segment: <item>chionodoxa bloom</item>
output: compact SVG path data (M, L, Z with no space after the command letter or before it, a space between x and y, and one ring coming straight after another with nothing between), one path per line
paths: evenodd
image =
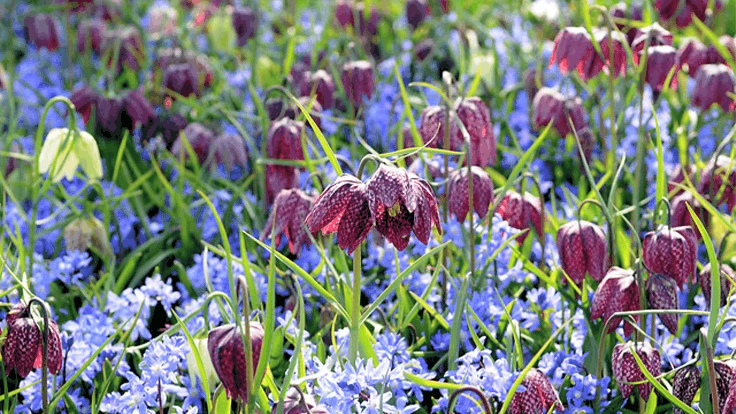
M43 329L37 324L32 315L30 306L22 302L14 305L8 314L6 320L8 330L6 336L5 343L2 347L2 358L5 368L5 373L9 374L14 369L22 379L27 377L31 370L41 368L43 363ZM62 362L62 349L60 336L58 328L54 321L48 320L47 330L48 334L47 353L47 366L50 373L55 374L60 371Z
M77 169L80 165L87 176L92 179L99 179L103 176L101 158L97 144L93 136L85 131L73 130L66 128L54 128L49 131L40 152L38 168L41 175L49 172L52 180L58 183L63 177L71 182Z
M314 233L321 230L324 235L337 232L338 245L352 253L374 228L399 250L403 250L407 247L412 230L419 240L426 245L429 241L432 225L441 233L438 207L435 195L429 184L414 174L393 166L381 164L374 174L364 183L354 176L345 174L339 177L319 196L305 221L310 231Z

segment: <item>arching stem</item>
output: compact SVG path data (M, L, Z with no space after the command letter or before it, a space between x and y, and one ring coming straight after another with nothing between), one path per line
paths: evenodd
M455 401L459 396L461 394L465 392L470 392L476 394L479 398L483 406L485 414L492 414L491 406L488 400L480 389L474 386L467 385L457 389L451 395L448 401L448 412L452 414L453 405Z

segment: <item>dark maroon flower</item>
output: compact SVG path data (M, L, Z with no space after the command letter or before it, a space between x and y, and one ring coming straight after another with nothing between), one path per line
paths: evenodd
M448 206L450 213L455 215L456 219L461 222L464 222L469 211L469 181L467 168L462 167L453 171L449 176L448 195ZM482 168L475 166L471 166L471 172L473 183L473 207L475 211L481 219L488 213L489 207L493 200L493 183L489 175Z
M94 0L56 0L55 3L60 4L67 4L73 6L69 10L75 13L81 12L85 11L88 7L94 3Z
M45 48L50 51L54 51L59 48L60 44L57 23L55 19L49 14L34 14L24 17L24 33L27 40L37 48Z
M583 27L566 27L558 33L554 42L554 46L550 60L549 67L557 64L562 74L565 74L573 70L577 70L580 75L583 76L583 68L591 64L595 57L595 51L589 32Z
M695 85L691 99L693 105L704 111L708 110L712 105L717 104L725 111L732 111L736 110L736 103L729 93L733 93L736 89L736 77L733 72L728 66L721 64L707 64L699 67L695 77Z
M12 156L4 156L0 158L0 159L4 158L6 159L5 163L4 176L6 178L12 174L15 169L22 165L23 161L19 159ZM9 152L19 154L23 154L23 150L17 141L13 141L10 145Z
M687 65L687 73L694 79L698 70L702 65L709 64L718 64L716 63L726 64L725 60L718 50L713 46L706 46L697 39L689 39L678 51L678 62L680 66Z
M338 245L343 249L347 249L349 254L353 252L367 236L373 226L373 218L369 205L367 185L352 175L342 175L326 188L317 199L305 222L310 232L315 233L321 230L323 235L337 232Z
M354 14L352 4L352 2L347 0L338 0L335 10L335 17L339 25L344 28L350 26L354 26Z
M224 165L226 171L232 171L236 165L245 168L248 159L247 150L244 139L238 135L228 134L221 134L216 136L212 144L212 148L215 165Z
M718 206L726 203L729 210L732 210L736 202L736 171L733 170L736 165L736 161L732 161L730 157L724 155L720 155L715 159L711 159L702 172L701 179L698 188L698 192L702 194L712 202ZM718 200L713 200L720 194L722 194Z
M74 105L76 112L82 115L85 125L89 120L90 116L98 98L98 94L91 88L85 85L71 93L70 100Z
M555 89L543 87L537 92L532 104L533 110L533 121L536 129L543 129L551 122L553 122L553 127L562 138L573 132L568 121L568 117L572 120L575 130L579 131L586 127L585 117L581 99L577 97L567 99Z
M734 59L736 60L736 38L733 37L728 35L722 35L719 39L719 43L725 47L729 52L733 58Z
M646 290L649 308L657 310L678 310L678 295L676 283L672 278L656 273L652 273L646 283ZM675 314L660 314L659 318L665 326L673 335L676 334L679 315Z
M203 164L209 159L212 145L215 137L212 131L198 123L189 123L183 131L183 134L197 157L199 163ZM189 152L183 142L182 137L178 137L172 146L171 151L175 157L184 157L185 160L189 158Z
M611 17L621 19L626 19L632 21L643 21L643 12L641 6L632 4L631 7L624 2L620 2L610 8ZM616 23L617 28L623 32L626 36L629 44L632 43L637 34L637 30L635 27L622 23Z
M357 107L363 103L364 99L370 99L375 88L374 79L373 68L370 62L366 61L354 61L344 65L342 71L342 81L345 92L348 99L353 105Z
M308 81L302 82L300 92L302 96L310 96L313 92L315 93L317 102L325 109L331 109L334 105L335 84L331 76L324 70L319 70L308 75Z
M428 106L422 112L420 120L419 132L425 144L429 144L431 148L444 148L445 135L445 124L447 121L447 114L443 107L439 106ZM450 148L445 148L457 150L461 148L463 141L456 141L457 137L453 134L450 134Z
M255 12L251 9L247 7L238 7L233 10L232 17L232 23L236 33L237 39L237 45L241 47L246 45L249 39L253 38L255 36L258 26L258 18Z
M607 30L596 30L594 34L598 42L601 49L601 56L594 52L591 59L584 62L587 64L582 67L582 74L579 66L578 71L584 80L590 79L598 75L604 69L615 77L624 75L626 71L626 53L624 45L628 42L624 35L619 32L611 32Z
M125 66L133 71L137 71L141 68L141 64L145 58L143 42L137 28L130 26L127 26L116 29L109 29L104 32L101 50L108 59L108 65L111 66L115 64L116 48L117 50L117 69L119 73Z
M105 24L104 20L92 18L80 21L77 28L77 49L80 54L85 53L88 47L96 54L100 54L102 50L103 34L105 30Z
M96 98L95 107L96 131L105 138L119 138L124 129L131 131L134 125L134 121L125 109L125 103L123 99L119 97L107 97L100 95Z
M675 22L677 26L681 28L686 27L692 23L694 16L702 21L707 17L709 0L685 0L682 2L679 0L656 0L654 6L658 10L662 20L668 21L675 17ZM721 10L722 6L720 0L715 0L715 11Z
M694 280L696 267L698 241L692 227L686 226L677 227L661 226L656 230L646 234L643 241L643 263L651 272L658 273L671 277L681 288L689 280Z
M483 167L496 164L496 142L489 110L485 103L479 97L469 97L471 98L458 99L455 103L455 110L460 121L465 127L469 135L471 145L469 157L472 164ZM461 129L453 123L452 133L454 136L453 142L464 142L463 135Z
M580 158L584 157L587 163L590 164L592 160L593 150L594 150L596 141L591 130L586 126L577 131L578 137L582 151L578 150L577 153ZM584 170L584 165L581 163L580 167L583 172Z
M543 71L538 71L534 68L529 68L524 72L523 77L524 85L524 89L528 98L533 100L540 88L544 81Z
M314 197L311 196L298 189L284 189L275 198L271 212L265 228L262 234L262 239L266 239L271 233L273 226L273 232L277 239L275 243L280 244L282 235L286 237L289 247L291 253L297 255L301 252L303 246L309 246L311 243L308 235L304 228L302 227L313 205Z
M284 400L283 409L283 414L305 414L309 413L316 414L330 414L328 410L322 405L317 405L315 398L312 396L303 394L291 387L287 392ZM277 412L278 403L274 403L272 407L272 412Z
M301 139L304 126L303 122L294 121L288 118L283 118L271 124L268 133L266 147L267 156L272 159L287 160L304 160L304 156Z
M601 282L596 290L590 310L592 319L602 318L607 327L607 332L611 333L615 331L623 319L620 317L612 317L616 312L624 312L635 311L640 310L638 286L633 271L613 266L608 272ZM624 326L624 334L629 337L634 329L630 322L626 320ZM638 316L634 316L634 320L638 320Z
M674 376L672 384L672 391L673 395L682 401L687 405L690 406L696 394L700 387L701 378L700 369L694 365L689 365L678 369ZM674 409L674 414L682 414L685 412L676 406Z
M639 394L644 401L648 400L654 386L647 380L633 355L632 351L636 353L649 373L655 378L661 374L661 360L659 352L647 342L641 342L637 344L630 342L622 344L617 344L614 348L612 357L613 375L618 383L622 395L626 400L632 394L634 387L638 388ZM633 385L629 383L644 382L643 384Z
M672 46L672 34L668 31L661 27L658 23L655 23L639 30L638 33L631 45L634 63L638 65L643 51L646 46L662 46L667 45Z
M199 78L204 77L202 86L206 87L211 84L213 76L213 71L206 56L197 54L190 50L183 50L179 48L169 48L158 51L157 57L155 65L164 74L168 66L180 64L188 64L194 67L196 70L198 85L201 79Z
M728 264L720 264L720 284L721 296L720 305L721 307L725 306L734 288L736 288L732 280L736 281L736 273ZM703 294L706 300L706 306L710 309L711 295L711 263L706 263L703 267L699 275L699 283Z
M380 15L375 8L371 6L370 15L366 20L365 5L362 3L354 4L351 0L339 0L335 10L335 16L338 23L342 28L349 27L356 28L356 16L358 20L358 26L357 30L359 35L366 35L373 36L377 34L378 26L380 19Z
M2 348L2 357L7 375L14 369L22 379L27 377L31 370L41 368L43 361L43 331L34 320L29 306L23 303L19 303L13 306L6 319L7 331L5 342ZM48 323L47 366L50 373L55 374L60 371L62 362L62 351L60 335L55 321L49 320Z
M186 97L191 96L189 95L199 96L199 87L198 74L195 66L188 63L183 63L181 64L176 64L168 65L165 70L163 76L163 83L168 95L173 97L169 91L171 91L178 95Z
M266 200L269 205L273 202L275 198L282 190L292 188L298 188L299 184L299 172L297 168L289 166L275 165L266 165Z
M129 91L123 100L124 104L124 110L133 121L141 125L147 125L154 121L155 115L155 110L153 106L139 89L135 89L130 91Z
M416 29L423 21L431 15L431 12L426 0L408 0L406 4L406 13L407 21L412 29Z
M435 43L430 37L421 41L415 45L413 51L414 51L414 55L419 61L423 61L431 54L435 47Z
M524 230L533 228L539 236L543 235L543 207L540 199L528 193L523 195L511 190L506 193L495 212L513 228L520 230ZM525 233L517 238L519 243L523 243L529 233Z
M250 334L252 350L252 361L247 361L242 338L238 327L234 324L225 325L212 329L208 335L208 352L216 373L222 384L229 398L247 401L250 386L247 382L247 368L250 364L253 373L259 363L264 335L264 331L260 323L250 320Z
M560 227L557 233L557 244L562 268L576 285L581 285L587 272L594 280L601 281L605 275L610 265L608 256L606 236L602 228L596 224L584 220L568 222ZM563 284L566 283L566 279L562 278Z
M677 61L677 51L671 46L664 45L664 46L650 46L647 53L647 60L645 80L656 93L660 92L664 89L666 80L673 68L675 69L674 73L670 81L670 87L677 87L677 70L679 69Z
M726 392L727 397L724 404L721 406L724 414L736 414L736 380L732 380L728 389ZM719 396L723 394L719 394Z
M181 115L175 113L170 115L164 114L160 114L156 116L151 124L142 126L141 135L144 140L150 140L160 135L167 148L171 146L179 136L179 132L183 130L187 125L186 119Z
M524 388L524 391L517 391L512 398L509 408L509 414L549 413L554 406L555 411L564 411L564 407L562 404L556 391L545 374L537 368L532 368L523 379L521 384Z
M412 230L420 242L428 244L433 224L441 234L438 207L434 192L426 181L403 169L386 165L381 165L366 183L368 194L369 207L377 231L381 234L399 250L404 250L407 246Z
M673 227L690 226L699 240L701 238L700 234L693 222L689 211L687 207L689 205L707 228L708 218L707 211L703 208L698 200L688 191L683 191L672 199L671 208L671 214L670 225Z
M716 383L719 403L719 407L727 408L726 404L729 397L730 391L736 381L736 360L731 359L721 361L719 360L714 361L714 368L716 375ZM730 413L726 410L722 410L721 413Z

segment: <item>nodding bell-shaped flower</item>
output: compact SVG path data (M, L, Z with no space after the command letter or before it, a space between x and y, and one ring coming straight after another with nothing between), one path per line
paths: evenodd
M626 51L624 46L627 42L626 38L621 32L599 29L593 33L601 49L601 54L593 53L592 58L586 61L586 65L582 68L583 72L581 76L586 81L596 76L604 69L614 77L618 77L624 75L626 71ZM613 61L610 60L613 54Z
M725 203L730 211L736 205L736 172L734 169L736 166L736 161L732 161L730 157L723 155L719 155L716 159L711 159L703 170L698 188L698 192L703 195L716 205L719 206ZM722 194L720 198L715 200L719 194Z
M165 89L181 96L186 97L193 95L198 97L200 95L199 86L199 80L197 70L194 64L186 63L168 65L165 69L163 75L163 84ZM168 96L173 97L172 94L167 92Z
M143 41L137 28L130 26L126 26L116 29L109 29L104 32L101 50L103 55L111 56L110 57L107 65L111 66L115 64L114 58L117 54L117 71L120 72L125 66L131 70L137 71L141 68L141 64L145 58ZM119 46L117 53L115 53Z
M656 273L652 273L649 277L646 283L646 291L649 308L657 310L678 310L678 293L675 281L670 277ZM675 314L660 314L658 316L667 329L674 335L677 330L679 315Z
M91 18L80 21L77 28L77 50L80 54L84 54L87 50L88 46L94 53L99 55L102 51L102 44L104 31L106 26L104 20L95 18Z
M620 312L636 311L640 309L637 283L632 270L624 269L612 266L597 288L594 297L590 310L592 319L597 319L602 317L607 326L607 333L611 333L615 331L622 321L621 317L612 317L615 313ZM634 329L630 322L626 320L624 326L624 334L629 337ZM634 320L638 320L638 316L634 316Z
M732 281L736 281L736 273L728 264L720 264L720 293L721 291L720 304L721 307L725 306L732 292L736 287ZM706 307L710 308L711 298L711 263L706 263L703 267L699 275L699 283L703 294L706 300Z
M726 64L726 61L715 46L707 46L698 40L693 38L684 43L678 50L678 62L682 67L687 66L687 73L694 79L698 70L702 65L709 64Z
M89 120L92 114L92 110L96 105L98 94L93 89L86 85L72 92L70 99L74 106L76 112L82 115L85 125Z
M681 164L677 164L674 169L670 175L670 178L668 182L668 192L678 194L685 191L676 185L685 182L685 176L687 173L688 179L692 182L694 182L695 174L695 167L691 164L687 164L684 168Z
M694 365L690 365L677 369L672 382L672 391L673 395L682 401L687 405L690 406L696 394L700 387L701 379L700 369ZM677 407L674 407L674 414L684 414L684 411Z
M90 250L104 258L111 258L113 255L113 251L107 231L102 222L93 216L86 218L80 217L69 223L64 229L64 240L67 251L85 251Z
M305 414L309 413L316 414L329 414L329 411L323 405L317 405L315 398L310 395L306 395L293 388L290 388L285 397L283 407L283 414ZM277 412L278 403L274 403L272 409L273 412Z
M453 171L449 176L448 195L448 205L450 213L454 214L458 221L464 222L469 211L469 181L467 167L462 167ZM493 200L493 183L489 175L482 168L472 165L471 170L473 189L473 207L475 211L481 219L485 217Z
M297 168L289 166L277 165L270 164L266 166L266 202L270 205L278 194L284 189L297 188L299 187L299 172Z
M311 243L308 235L303 225L314 203L314 197L298 189L285 189L278 194L275 199L265 228L262 234L262 239L266 239L271 233L272 229L277 238L276 243L280 244L282 235L286 237L291 254L298 255L301 251L303 246L309 246Z
M721 64L707 64L700 66L695 77L695 86L691 97L692 105L704 111L708 110L712 105L717 104L725 111L736 111L736 101L730 96L736 89L736 77L732 69L725 65Z
M643 11L641 6L633 4L629 5L625 2L619 2L610 8L611 17L630 20L639 22L643 20ZM622 23L616 23L617 28L623 32L626 36L629 44L631 44L635 38L638 32L636 28Z
M690 191L684 191L672 198L672 209L670 223L672 227L688 226L692 228L699 241L701 238L700 232L696 229L689 211L687 207L688 204L707 228L709 217L706 211Z
M471 144L469 157L471 164L483 167L496 164L496 142L489 110L485 103L479 97L469 97L471 98L457 99L454 106L458 117L467 130ZM457 125L452 128L451 133L455 135L454 142L464 142L462 131L460 127Z
M407 247L412 230L421 243L428 244L433 224L441 234L440 222L437 202L433 190L427 182L417 176L399 168L382 164L366 183L369 206L376 230L381 234L399 250L403 250Z
M556 63L563 75L576 69L580 75L584 77L584 68L589 65L595 57L595 50L589 33L585 27L566 27L558 33L554 41L554 45L549 64L550 68Z
M677 52L672 46L665 45L661 46L652 46L648 48L647 55L647 60L645 80L656 94L664 89L666 80L674 67L674 73L670 81L670 87L677 87L677 73L678 69Z
M608 255L606 237L602 227L588 221L581 220L568 222L560 227L557 234L557 245L562 268L577 286L583 282L586 273L596 280L601 281L604 277L610 265ZM562 278L563 284L567 282L566 278Z
M216 373L222 384L229 398L247 402L250 387L256 385L247 383L247 368L250 364L254 373L260 359L261 349L264 336L264 330L260 323L251 320L250 325L250 333L252 349L252 361L247 361L243 343L239 328L234 324L225 325L212 329L208 335L208 352Z
M34 14L26 16L23 20L24 26L24 33L27 40L37 48L45 48L50 51L54 51L59 48L60 44L56 20L49 14Z
M736 360L732 359L728 359L726 360L718 360L714 361L714 370L716 374L716 384L718 393L719 405L722 408L721 413L730 413L733 411L725 410L728 401L730 397L730 391L735 388L734 384L736 383Z
M433 148L444 148L445 132L446 124L448 119L447 114L443 107L437 105L426 107L421 114L419 132L422 138L423 142ZM458 150L462 148L462 140L457 143L455 134L450 133L450 148L445 148L448 149Z
M632 394L634 387L638 387L639 394L644 401L648 400L654 386L647 380L634 357L632 352L636 352L644 366L653 377L659 376L661 372L661 360L659 352L646 342L636 344L632 342L628 342L623 344L617 344L614 348L612 358L613 375L618 383L622 395L626 400ZM634 385L628 384L634 382L643 382L643 384Z
M579 136L581 130L587 127L581 99L577 97L573 98L567 98L555 89L542 86L534 97L532 104L534 127L539 130L544 128L551 122L553 122L552 126L562 138L573 132L568 120L568 116L572 121L572 123Z
M342 82L348 100L356 107L362 104L364 100L372 97L375 86L373 67L370 62L362 60L346 63L342 69Z
M41 368L43 363L43 330L33 319L30 306L23 303L19 303L13 306L6 319L7 325L7 331L5 343L2 348L2 355L6 375L15 370L21 378L25 378L34 369ZM55 321L48 320L47 366L50 373L55 374L60 371L62 363L62 349L60 335Z
M132 119L133 123L132 128L135 128L135 124L148 125L154 121L155 114L155 110L153 106L144 95L140 89L134 89L129 91L123 99L124 108L124 112Z
M554 406L554 411L564 411L564 407L556 391L545 374L537 368L532 368L526 375L520 384L524 387L524 391L517 391L512 398L509 408L509 414L548 413Z
M249 40L255 36L258 26L258 17L254 11L247 7L234 8L232 15L232 22L236 35L236 42L239 47L245 46Z
M692 23L693 17L697 17L699 20L704 21L709 13L720 10L723 6L720 0L716 0L714 4L715 10L709 9L709 0L686 0L682 2L679 0L656 0L654 6L659 12L661 19L665 21L671 20L674 16L677 27L684 28Z
M334 105L334 96L336 88L332 77L324 70L318 70L313 73L308 74L306 81L301 83L300 95L305 96L310 96L313 90L316 96L316 101L325 109L331 109Z
M637 35L631 44L632 52L632 56L635 64L639 65L642 54L645 47L660 46L667 45L672 47L673 39L672 34L657 23L653 23L652 25L639 29Z
M209 159L212 145L215 138L214 133L199 123L189 123L183 131L183 134L197 157L199 163L203 164ZM189 152L181 136L172 144L171 152L177 159L182 156L184 160L189 159Z
M534 229L538 235L543 235L543 207L540 199L528 193L522 195L514 191L508 191L498 206L496 213L512 227L519 230ZM525 233L517 238L520 244L524 242L529 233Z
M179 136L179 133L188 125L186 120L182 115L174 113L170 114L161 113L154 117L153 122L148 125L143 125L141 131L141 135L144 140L150 140L160 135L167 148L171 146Z
M79 166L90 179L101 179L103 174L101 158L95 138L85 131L71 130L67 128L55 128L50 130L42 147L39 159L39 173L44 174L49 172L53 182L58 182L63 178L71 181Z
M272 123L267 135L266 151L269 158L284 160L303 160L304 156L301 139L304 128L304 123L287 118L283 118L273 123Z
M214 162L213 166L222 164L227 171L232 171L235 166L246 167L248 159L246 144L243 138L237 135L229 134L220 134L214 138L212 145L212 149L214 157Z
M347 249L351 254L367 236L373 226L373 219L369 205L367 185L352 175L343 174L325 189L315 202L305 221L310 232L315 233L321 230L323 235L337 232L337 240L340 248Z
M421 23L431 15L431 11L428 4L426 0L408 0L406 4L406 13L407 21L412 29L416 29Z
M694 280L696 268L698 240L692 227L686 226L677 227L661 226L656 230L646 234L643 241L642 252L644 265L652 272L661 274L671 277L681 289L688 280Z

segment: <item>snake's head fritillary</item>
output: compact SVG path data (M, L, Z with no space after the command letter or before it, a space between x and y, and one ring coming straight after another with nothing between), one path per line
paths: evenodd
M640 309L638 289L636 279L632 270L624 269L617 267L612 267L603 279L596 290L590 311L592 319L597 319L602 317L608 328L606 332L610 333L614 332L621 322L622 318L612 316L618 312L636 311ZM624 334L629 337L634 329L630 321L624 321ZM638 320L638 316L634 316L634 320Z
M239 328L234 324L224 325L213 329L209 332L207 343L208 352L216 373L222 384L229 398L241 400L247 402L249 391L249 385L246 380L248 365L255 371L260 359L261 351L264 335L264 330L259 322L250 321L250 334L252 350L252 361L246 361L246 357L243 343Z

